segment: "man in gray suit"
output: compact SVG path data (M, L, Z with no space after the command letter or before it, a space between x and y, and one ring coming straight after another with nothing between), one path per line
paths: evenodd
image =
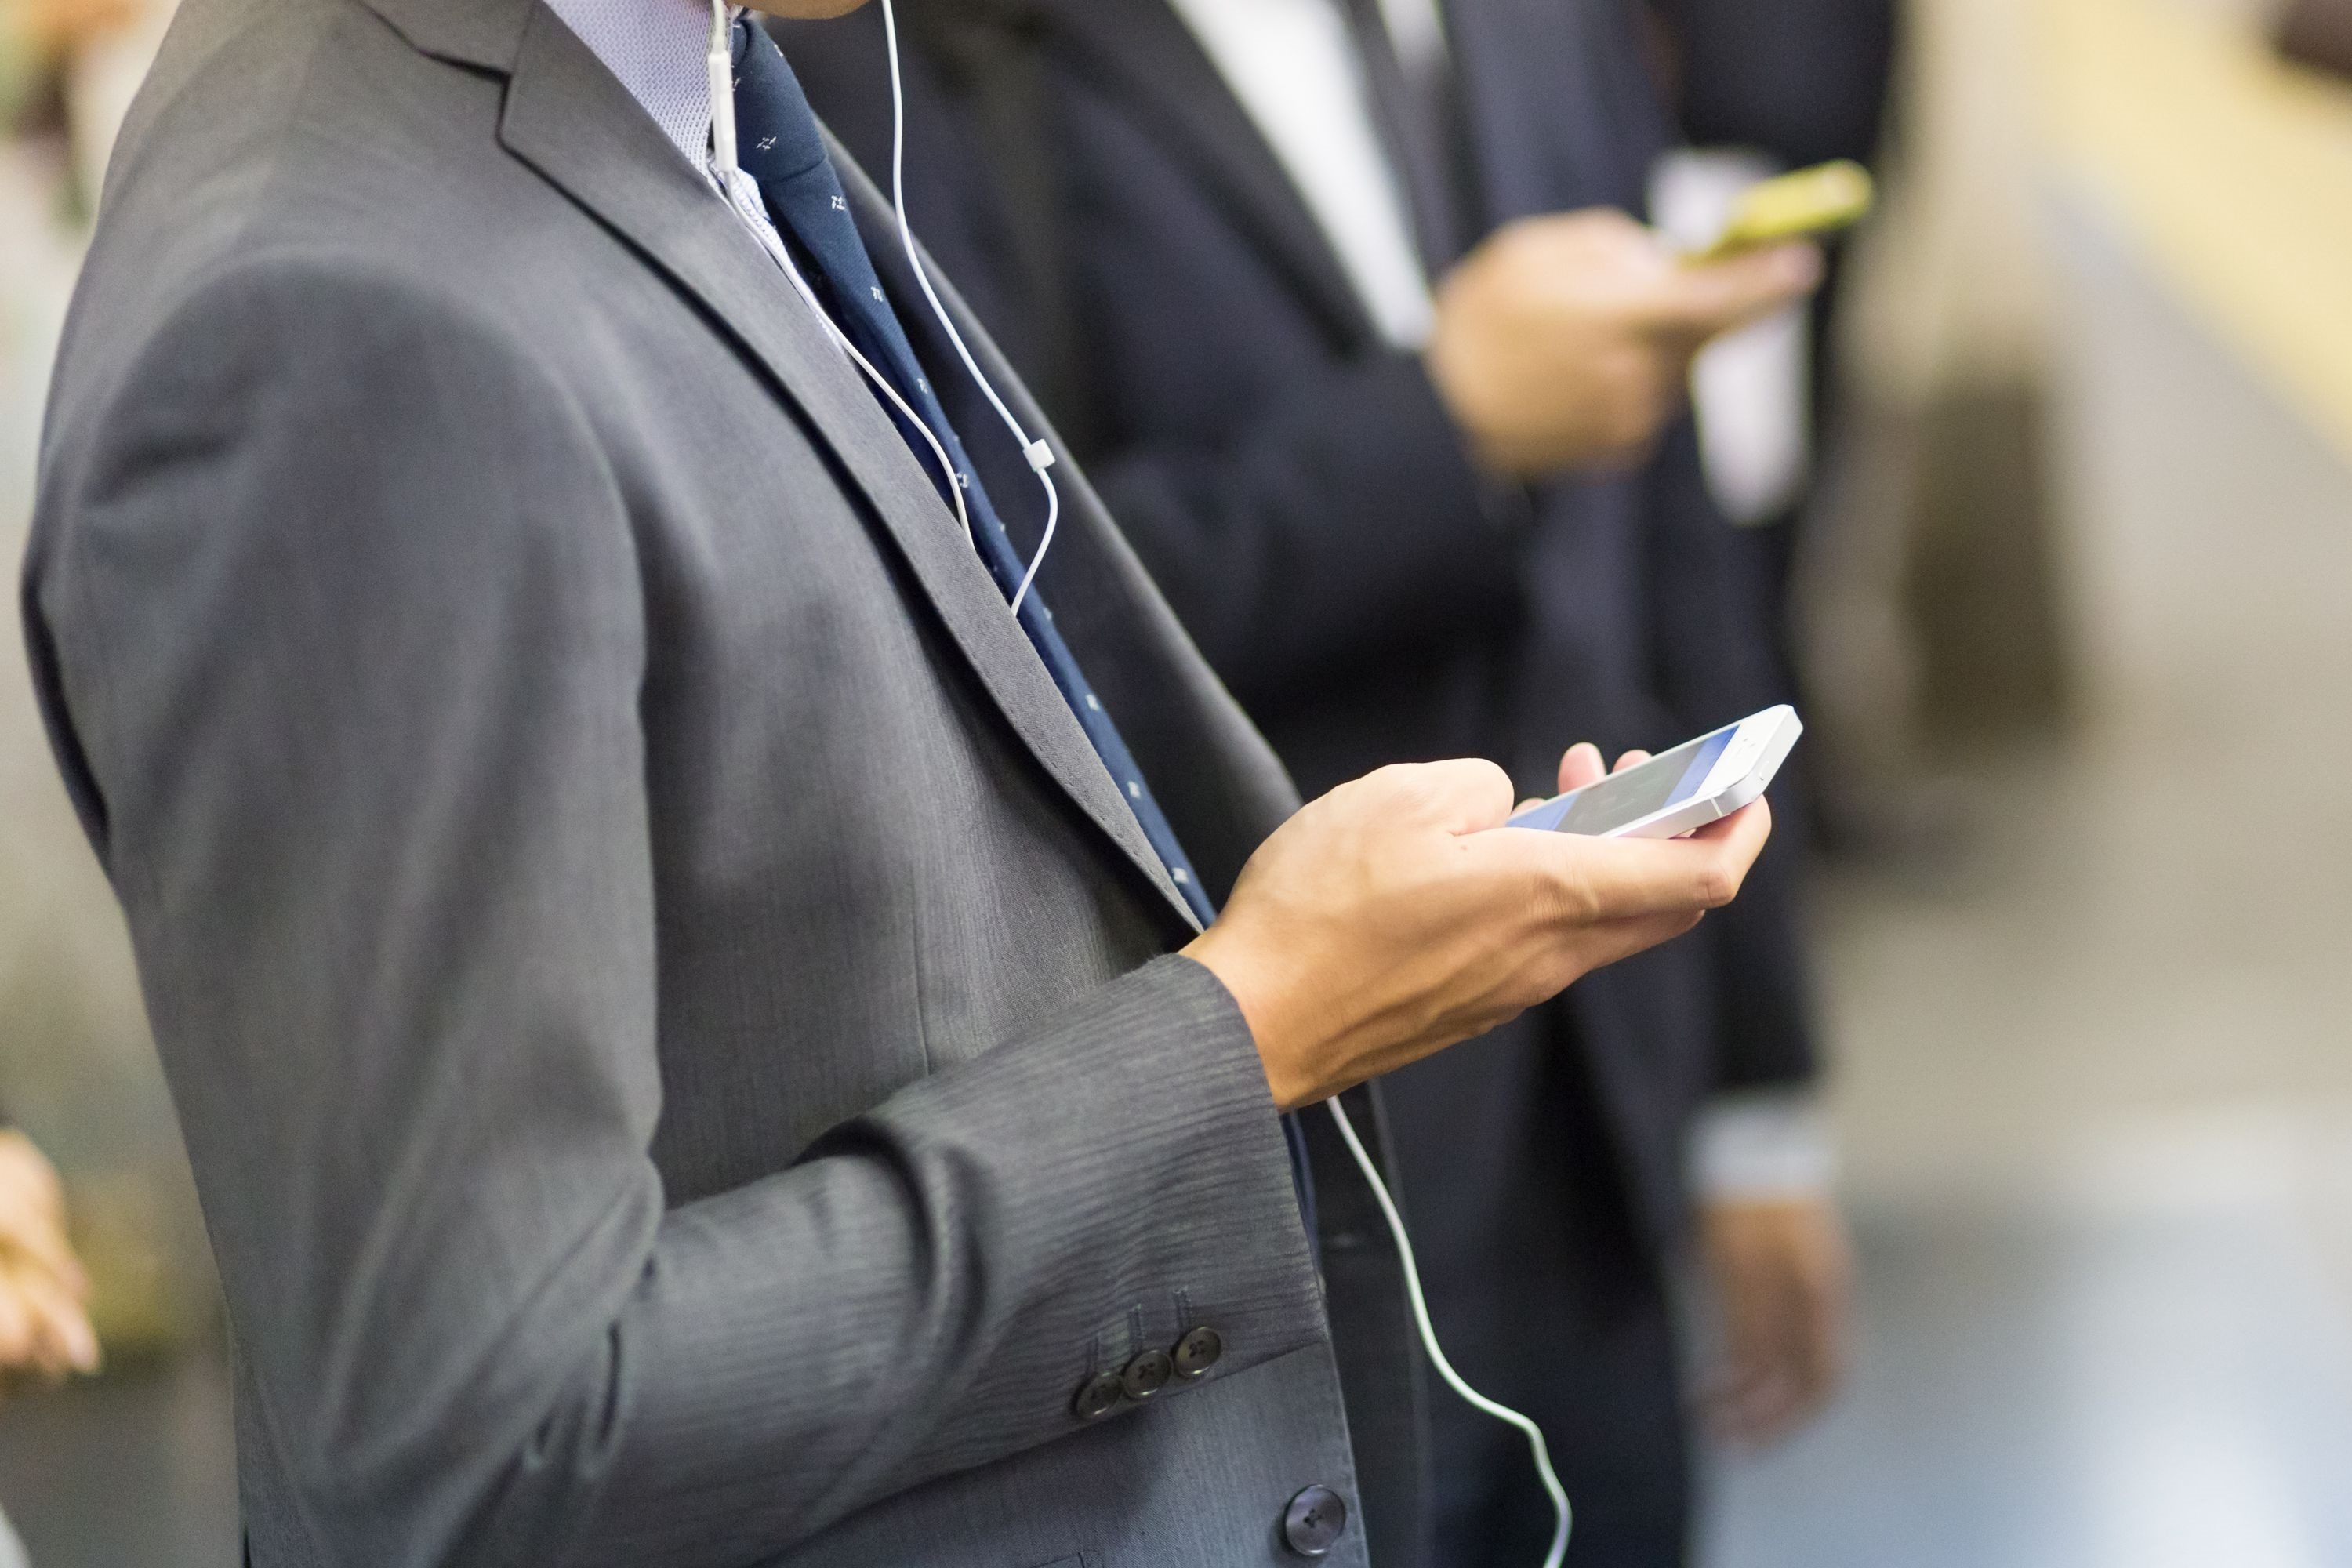
M26 601L38 679L62 767L130 919L152 1017L193 1155L234 1323L242 1498L255 1564L1170 1565L1400 1561L1412 1504L1412 1383L1393 1259L1318 1115L1289 1141L1278 1118L1493 1025L1729 900L1769 826L1756 810L1683 844L1606 843L1496 829L1512 803L1500 771L1475 762L1384 771L1297 811L1284 774L1202 664L1077 475L1049 568L1017 612L1008 603L1027 549L978 487L932 383L956 373L867 184L829 157L780 59L733 30L746 181L711 178L700 9L676 0L188 0L126 130L55 383ZM851 367L855 343L927 431L899 421ZM967 319L962 329L1033 427L1037 416ZM1130 754L1112 721L1149 709L1152 748Z

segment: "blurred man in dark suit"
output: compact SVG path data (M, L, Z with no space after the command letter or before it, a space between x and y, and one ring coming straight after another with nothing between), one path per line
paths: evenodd
M1712 337L1806 293L1820 262L1801 247L1702 269L1678 264L1637 221L1649 164L1670 139L1634 12L1618 0L919 0L899 9L920 54L910 87L910 216L1056 414L1201 647L1309 789L1380 762L1470 753L1507 757L1525 795L1549 792L1558 736L1655 746L1742 715L1780 696L1753 593L1703 486L1681 398L1690 358ZM1814 1069L1785 852L1761 867L1738 918L1580 986L1559 1005L1400 1079L1390 1113L1442 1337L1472 1383L1542 1420L1579 1510L1577 1563L1675 1563L1688 1530L1687 1419L1670 1286L1687 1239L1694 1163L1732 1350L1718 1388L1731 1426L1760 1436L1801 1419L1834 1381L1845 1264L1807 1092ZM1549 1518L1515 1433L1440 1399L1438 1563L1539 1557ZM863 160L887 167L891 124L868 17L782 31L818 110Z

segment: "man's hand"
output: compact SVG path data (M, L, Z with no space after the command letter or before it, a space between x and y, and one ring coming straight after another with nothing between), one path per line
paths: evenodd
M88 1282L67 1240L62 1193L53 1168L27 1139L13 1131L0 1131L0 1390L24 1376L51 1382L71 1371L94 1372L99 1364L99 1345L84 1308Z
M1216 974L1236 999L1253 1032L1276 1100L1286 1110L1312 1103L1487 1030L1559 993L1581 975L1688 931L1706 911L1731 901L1771 830L1762 802L1683 841L1602 839L1502 827L1513 804L1507 776L1487 762L1387 767L1309 804L1251 858L1220 921L1184 952Z
M142 11L131 0L19 0L7 9L14 15L0 21L0 36L9 33L43 65L53 65L81 46L135 24Z
M1833 1205L1823 1197L1710 1201L1701 1211L1701 1251L1722 1319L1726 1363L1709 1400L1713 1425L1720 1436L1738 1444L1761 1445L1786 1436L1820 1412L1843 1378L1847 1352L1853 1269L1850 1244Z
M1780 247L1699 267L1682 262L1653 232L1615 209L1597 209L1523 220L1497 231L1441 281L1426 363L1439 393L1482 461L1501 472L1528 479L1623 466L1639 458L1684 404L1692 359L1714 337L1769 315L1814 289L1822 276L1820 252L1807 243Z

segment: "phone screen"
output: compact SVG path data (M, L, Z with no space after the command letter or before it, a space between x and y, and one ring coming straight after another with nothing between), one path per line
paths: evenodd
M1663 753L1643 763L1561 798L1517 820L1518 826L1591 836L1601 836L1668 807L1688 801L1699 792L1740 726L1735 724Z

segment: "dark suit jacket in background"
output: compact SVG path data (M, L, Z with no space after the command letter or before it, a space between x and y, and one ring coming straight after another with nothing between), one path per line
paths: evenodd
M1793 169L1839 157L1871 162L1879 143L1896 41L1895 0L1649 0L1665 29L1674 83L1674 105L1685 134L1696 144L1753 146L1771 153Z
M1195 928L1132 814L914 457L751 237L582 43L528 0L189 0L130 119L64 343L50 410L25 603L41 696L75 800L128 914L147 1001L192 1157L234 1325L240 1493L257 1565L1185 1567L1285 1562L1277 1520L1294 1492L1320 1482L1360 1501L1332 1330L1386 1324L1345 1373L1381 1507L1410 1506L1413 1454L1395 1262L1327 1142L1317 1157L1344 1266L1319 1288L1263 1070L1239 1012L1208 972L1171 953ZM1296 803L1284 772L1201 661L1074 467L1046 590L1095 686L1124 721L1175 827L1215 892ZM1199 1322L1224 1336L1210 1375L1093 1424L1072 1411L1081 1384ZM856 210L935 378L942 363L869 187L847 170ZM1359 1524L1331 1560L1369 1561Z

